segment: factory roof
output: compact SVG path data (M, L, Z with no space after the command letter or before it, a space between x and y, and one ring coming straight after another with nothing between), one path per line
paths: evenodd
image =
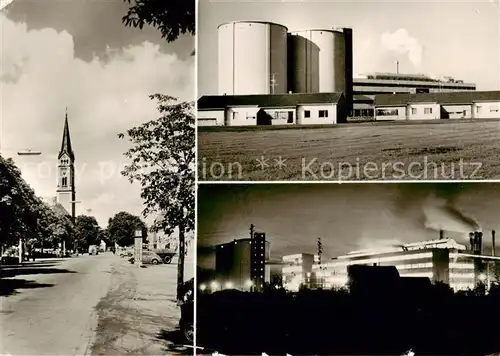
M462 92L449 92L429 93L409 94L411 93L393 94L384 94L376 95L374 102L375 106L396 106L405 105L413 103L436 103L445 105L448 104L471 104L475 102L492 101L500 101L500 91L464 91Z
M198 110L223 109L233 106L253 106L270 108L271 107L289 107L304 104L333 103L338 103L343 96L343 93L293 93L291 94L255 95L243 95L231 96L227 95L211 96L203 96L199 98L197 104Z
M288 30L288 28L284 25L278 23L263 21L242 20L237 21L232 21L219 24L217 28L220 28L221 26L240 23L248 23L253 24L251 23L260 24L265 24L277 26L282 27Z

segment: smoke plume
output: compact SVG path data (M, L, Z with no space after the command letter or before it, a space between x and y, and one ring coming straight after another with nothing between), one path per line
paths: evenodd
M410 35L406 29L399 29L392 33L388 32L382 34L381 39L382 46L387 50L401 54L407 55L409 59L416 69L420 69L422 66L423 48L420 44L418 40Z
M473 219L465 215L452 204L451 201L443 198L439 198L435 196L431 196L425 202L423 206L423 211L425 218L425 227L438 231L441 230L452 232L464 233L465 234L474 231L480 231L480 225Z

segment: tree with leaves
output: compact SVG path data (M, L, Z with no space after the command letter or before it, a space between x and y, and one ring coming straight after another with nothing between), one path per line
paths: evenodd
M56 225L64 230L62 236L64 238L70 235L71 223L68 217L62 217L58 216L57 212L36 196L33 190L22 177L20 171L12 159L5 159L0 155L0 217L0 241L2 248L17 244L20 240L31 248L37 244L43 243L43 241L50 240L54 235Z
M99 236L100 232L100 228L97 221L96 221L95 217L83 215L80 215L75 218L74 237L79 250L87 251L90 245L96 245L100 243Z
M176 98L159 94L149 96L153 100L157 100L160 117L135 128L128 130L126 134L133 147L124 155L131 160L130 164L124 168L122 174L128 178L130 182L140 181L142 189L141 196L144 200L145 207L143 211L144 216L154 215L155 221L151 228L154 232L162 230L169 236L178 230L178 257L177 297L182 298L181 290L184 279L185 235L194 230L195 218L195 117L193 112L194 102L177 102ZM126 135L122 133L118 136L123 139Z
M127 14L122 18L122 22L128 27L134 27L142 29L146 24L154 27L158 29L164 39L168 42L173 42L182 34L186 34L195 35L195 24L196 20L195 15L196 0L123 0L132 5L129 9Z
M130 246L134 244L135 234L135 230L141 229L143 238L146 238L147 234L147 228L146 224L142 221L140 217L131 214L127 212L118 212L114 217L110 218L108 222L107 233L109 236L110 241L115 242L120 246Z

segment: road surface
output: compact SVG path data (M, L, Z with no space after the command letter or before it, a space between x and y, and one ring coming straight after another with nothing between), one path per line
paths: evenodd
M21 267L7 268L2 271L1 287L0 336L0 355L56 355L124 354L136 350L135 354L147 354L152 351L171 354L174 352L163 352L166 341L151 335L174 329L178 323L179 315L174 303L166 298L175 297L175 265L151 266L151 268L141 269L110 253L94 256L83 255L75 258L38 261ZM150 304L138 305L134 299L148 300L141 295L155 295L159 299L154 305L162 305L166 312L151 311ZM146 314L140 309L146 307L154 317L147 323L139 319ZM145 287L140 285L149 278L161 278L168 283L163 284L147 282ZM147 326L147 330L140 330L143 323ZM130 323L135 324L137 328L130 328ZM157 291L150 291L155 284ZM165 274L172 275L165 278Z

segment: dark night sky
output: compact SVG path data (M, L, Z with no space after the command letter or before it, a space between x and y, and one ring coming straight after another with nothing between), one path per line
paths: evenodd
M426 228L424 210L430 196L444 199L467 216L476 220L485 233L486 248L491 244L490 235L491 229L500 230L500 183L439 184L435 183L409 184L375 184L357 183L353 184L307 184L199 185L198 192L198 264L204 268L213 268L213 250L207 246L249 236L249 227L252 222L258 231L264 231L271 244L271 257L275 259L287 254L302 252L315 253L318 236L322 238L324 258L329 258L354 250L396 243L409 242L438 238L437 230ZM455 238L458 242L467 243L467 237L464 233L450 232L448 236ZM431 211L432 219L444 219Z

